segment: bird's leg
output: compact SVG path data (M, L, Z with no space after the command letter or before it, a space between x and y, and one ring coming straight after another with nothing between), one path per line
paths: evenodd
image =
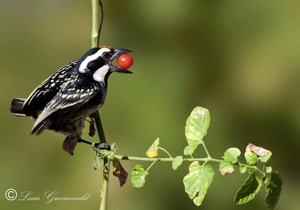
M109 144L105 143L95 143L95 147L98 149L103 150L109 150L111 149ZM79 143L83 143L91 145L92 143L83 139L80 138L77 142Z
M81 139L77 140L78 143L83 143L91 145L92 143L88 141Z

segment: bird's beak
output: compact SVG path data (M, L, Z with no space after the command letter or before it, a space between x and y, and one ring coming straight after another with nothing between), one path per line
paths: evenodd
M116 49L113 49L114 54L113 55L111 58L111 62L110 67L111 71L121 73L132 73L132 72L126 69L125 69L112 65L112 61L116 58L118 58L120 55L130 53L128 52L132 52L130 50L118 48L114 48Z

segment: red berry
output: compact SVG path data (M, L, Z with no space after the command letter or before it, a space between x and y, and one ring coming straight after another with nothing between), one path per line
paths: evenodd
M128 54L123 54L119 56L117 60L118 67L122 68L123 69L129 69L133 64L133 58Z

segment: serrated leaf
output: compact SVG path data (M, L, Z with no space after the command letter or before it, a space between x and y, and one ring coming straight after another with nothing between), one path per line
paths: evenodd
M233 164L231 162L224 160L219 164L219 169L222 175L224 175L228 173L232 173L234 170Z
M258 177L255 176L255 174L250 174L250 175L243 184L238 191L235 197L234 202L234 203L238 205L247 203L252 200L253 200L259 191L262 185L262 180Z
M149 148L146 153L147 156L151 158L156 157L158 154L158 148L160 141L159 143L159 138L157 138Z
M241 172L242 174L246 172L247 171L247 167L244 165L243 164L239 165L240 174Z
M257 155L250 151L246 151L244 155L246 160L248 164L253 165L257 163Z
M265 202L269 210L273 210L276 205L278 202L281 192L283 183L278 173L279 172L276 172L272 173L268 184L266 186L266 190L267 194L265 198Z
M213 179L214 172L210 164L205 164L204 166L200 165L200 163L196 161L190 164L189 169L189 173L184 177L183 182L185 187L185 191L189 196L190 199L192 199L195 205L199 206L201 205L204 198L211 183Z
M113 171L113 175L117 177L118 177L119 183L121 188L126 182L128 177L128 174L121 164L122 163L118 160L113 160L113 168L112 166Z
M183 161L183 157L181 156L177 156L177 158L176 156L172 162L172 166L173 170L175 170L181 165Z
M135 166L132 172L131 181L133 185L133 187L138 188L139 188L143 187L146 181L146 176L150 173L143 168L143 166L139 165L139 164Z
M241 152L238 148L230 148L226 150L224 154L224 160L225 160L233 164L237 162L238 160L237 158L240 156Z
M255 153L258 157L258 161L259 160L262 162L267 162L270 158L272 155L271 151L265 149L261 147L259 147L250 143L251 144L248 144L246 148L246 152L251 152Z
M204 108L200 107L196 107L191 113L186 122L185 131L186 138L189 146L190 146L192 150L190 151L194 151L196 149L198 145L203 143L203 137L207 134L207 130L209 126L210 120L210 115L208 110Z

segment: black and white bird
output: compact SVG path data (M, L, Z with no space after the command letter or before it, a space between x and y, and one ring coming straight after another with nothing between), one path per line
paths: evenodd
M113 60L123 54L131 52L130 50L124 49L117 49L106 47L95 47L86 52L79 60L68 63L40 84L26 99L20 98L13 98L10 110L15 116L24 117L29 117L34 119L35 123L30 134L40 135L46 129L61 133L67 136L63 144L63 149L72 155L77 142L81 140L82 132L86 118L102 106L106 96L108 78L112 72L127 73L133 73L128 70L117 67L112 64Z

